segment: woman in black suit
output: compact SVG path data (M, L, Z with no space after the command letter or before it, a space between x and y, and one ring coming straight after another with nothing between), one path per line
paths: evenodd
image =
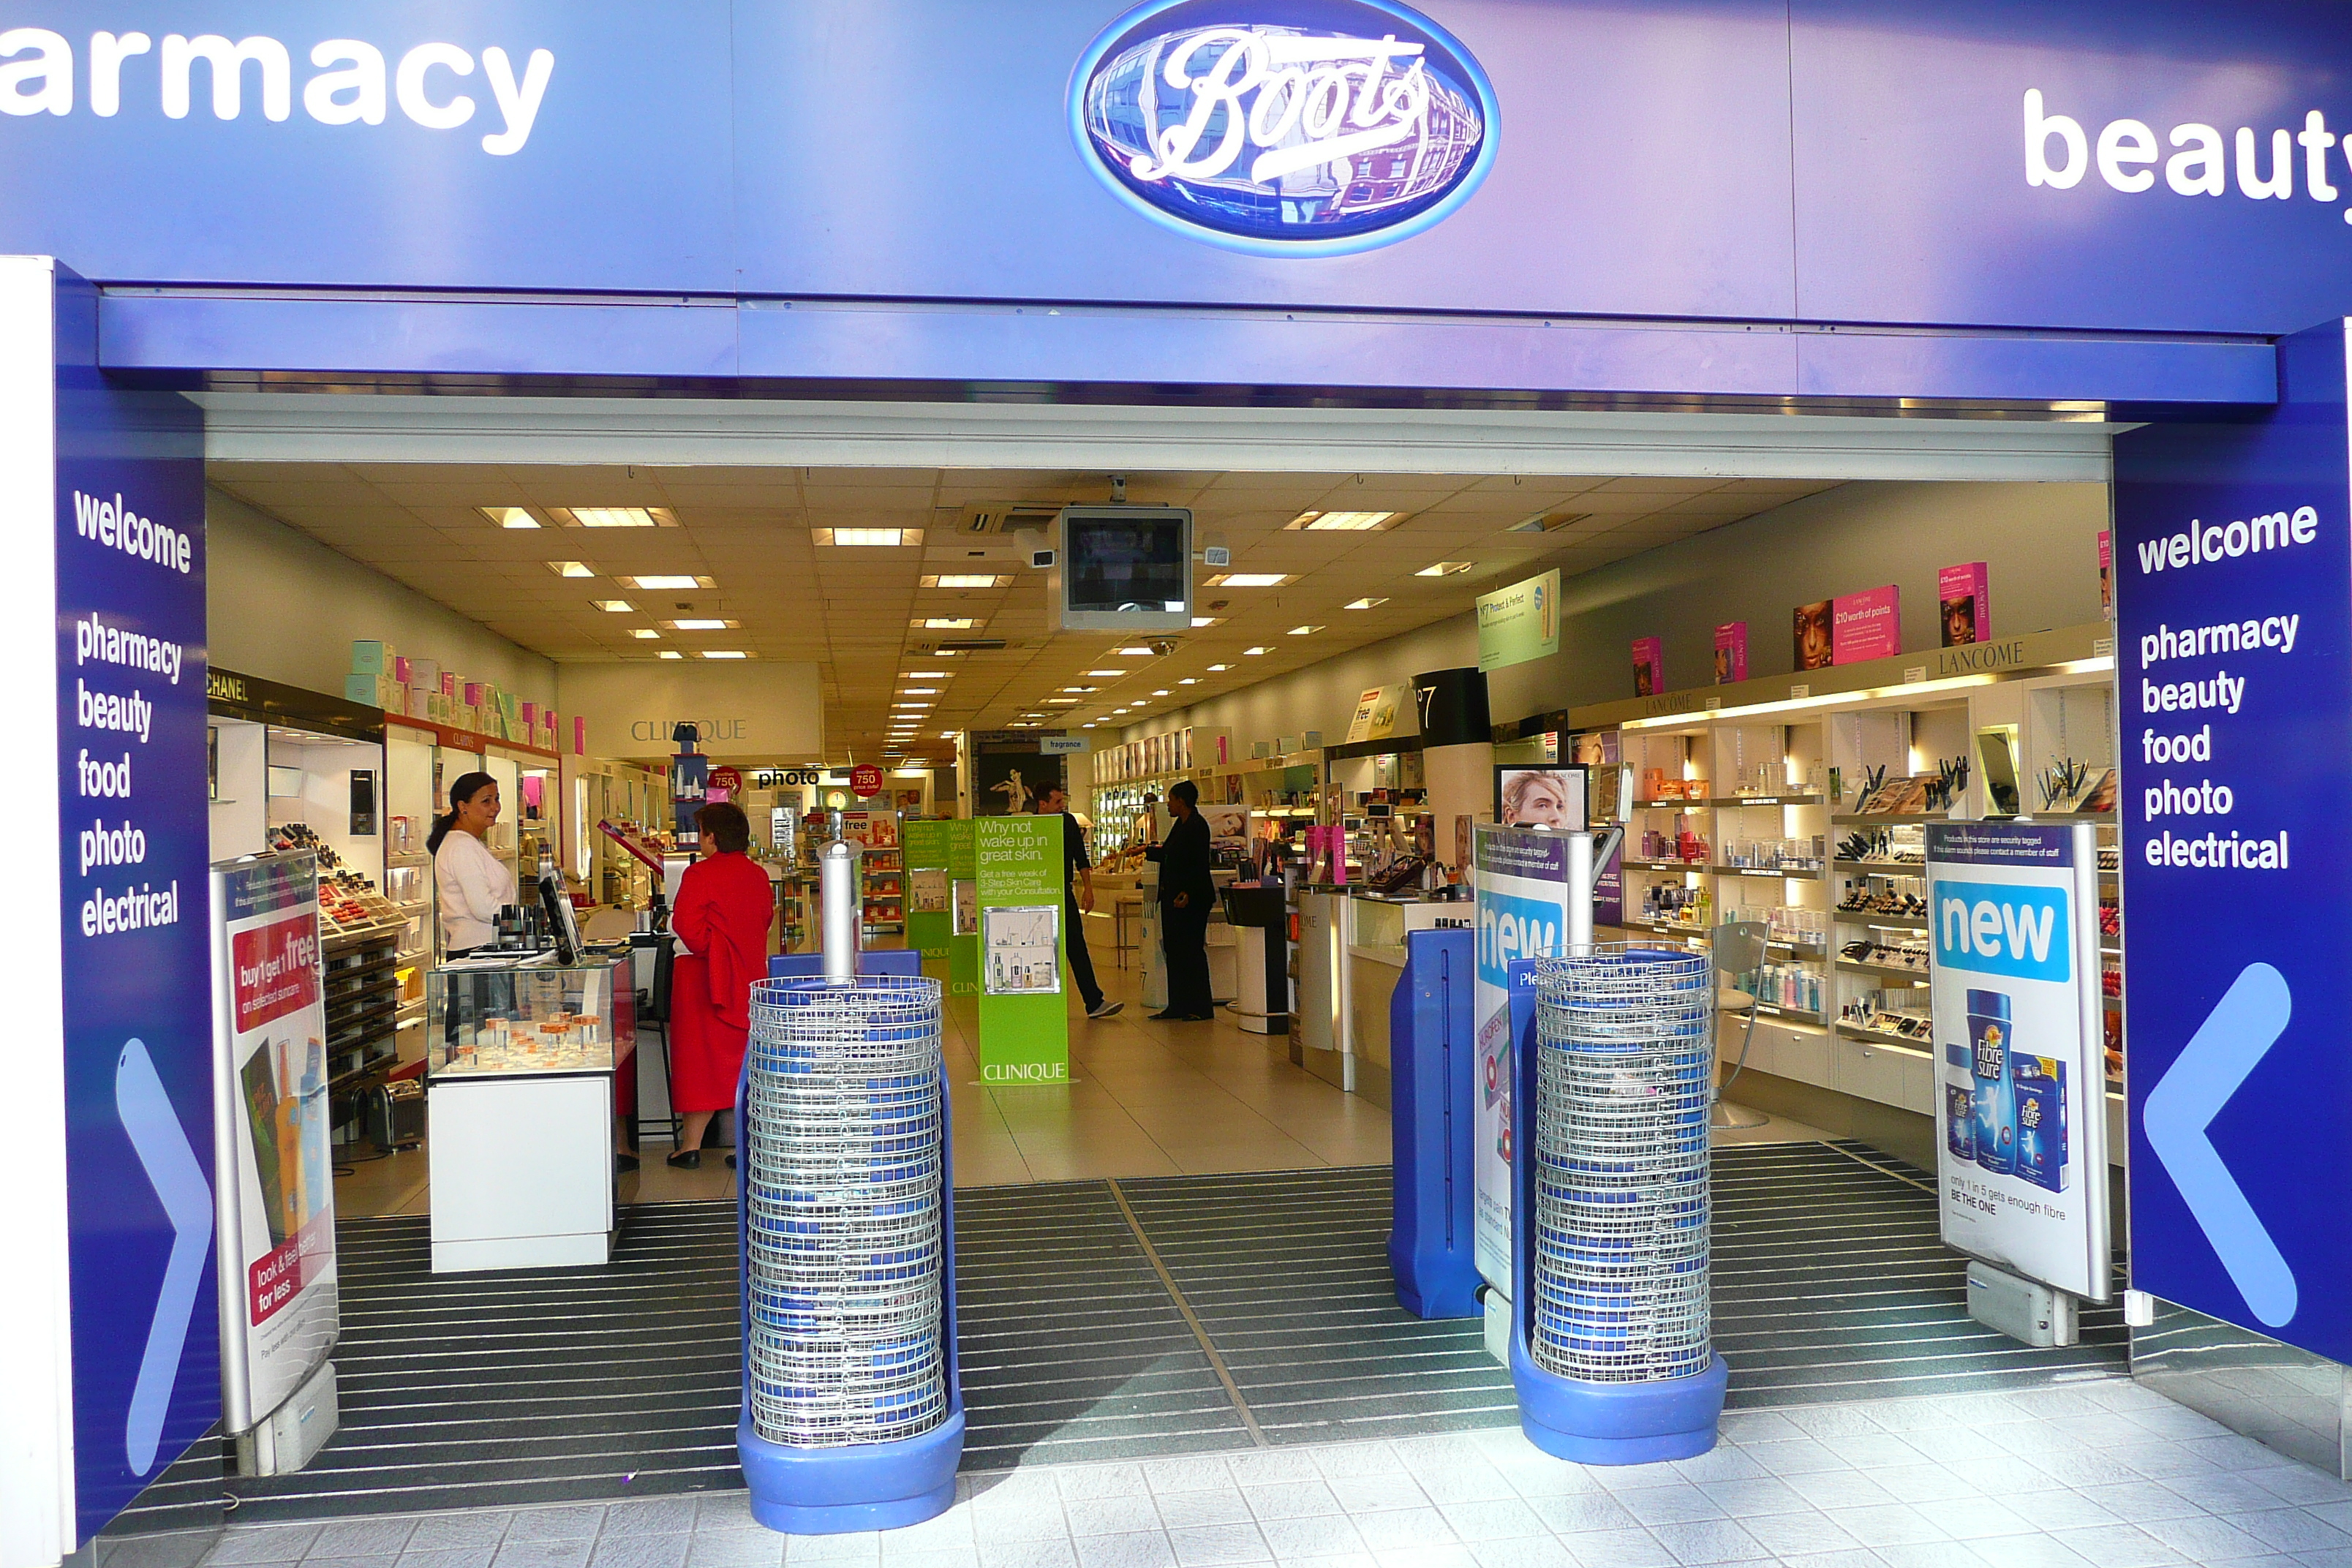
M1211 841L1206 824L1197 809L1198 789L1190 780L1182 780L1171 787L1167 800L1174 821L1164 843L1144 853L1160 868L1158 890L1161 910L1161 938L1168 966L1168 1007L1153 1018L1171 1021L1209 1021L1214 1016L1204 938L1215 893L1211 874Z

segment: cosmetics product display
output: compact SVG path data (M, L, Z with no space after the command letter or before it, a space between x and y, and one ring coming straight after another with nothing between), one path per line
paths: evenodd
M614 1067L616 1045L633 1044L635 1007L625 993L616 1000L611 965L593 963L569 967L550 963L509 964L477 968L443 966L426 975L428 1066L434 1079L605 1070Z
M1720 864L1730 868L1769 869L1811 873L1822 869L1824 841L1820 836L1806 838L1780 838L1727 841L1722 846Z

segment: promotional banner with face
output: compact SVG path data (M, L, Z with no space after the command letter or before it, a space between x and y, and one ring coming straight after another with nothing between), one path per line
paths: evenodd
M2107 1300L2111 1280L2104 1051L2100 1007L2095 837L2093 826L1954 822L1927 826L1932 1005L1938 1091L1937 1193L1943 1238L1959 1251L2090 1300Z
M1569 839L1565 835L1479 825L1475 831L1476 937L1475 1031L1476 1048L1474 1091L1475 1256L1479 1271L1492 1286L1507 1290L1511 1278L1512 1042L1509 1003L1511 961L1559 954L1570 938Z

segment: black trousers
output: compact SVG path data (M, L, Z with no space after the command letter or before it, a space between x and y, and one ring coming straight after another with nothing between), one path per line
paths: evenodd
M1104 997L1094 971L1082 924L1082 914L1074 892L1066 889L1066 956L1086 1010L1092 1012L1102 1005Z
M1164 902L1162 906L1161 940L1168 965L1168 1011L1183 1016L1212 1016L1214 1010L1205 944L1210 910L1195 895L1196 908L1180 908Z

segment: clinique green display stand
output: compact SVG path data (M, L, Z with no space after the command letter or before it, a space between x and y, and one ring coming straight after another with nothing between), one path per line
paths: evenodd
M981 817L971 823L978 926L980 1056L983 1083L993 1085L1061 1084L1069 1082L1067 1006L1063 980L1066 874L1063 842L1064 818L1057 814Z
M952 997L976 998L980 989L979 924L974 861L975 823L967 817L948 822L947 852L950 902L950 931L948 942L948 994Z
M940 982L944 990L950 982L950 945L954 931L950 837L954 823L944 820L917 820L905 823L902 837L906 884L904 900L907 944L920 953L923 974Z

